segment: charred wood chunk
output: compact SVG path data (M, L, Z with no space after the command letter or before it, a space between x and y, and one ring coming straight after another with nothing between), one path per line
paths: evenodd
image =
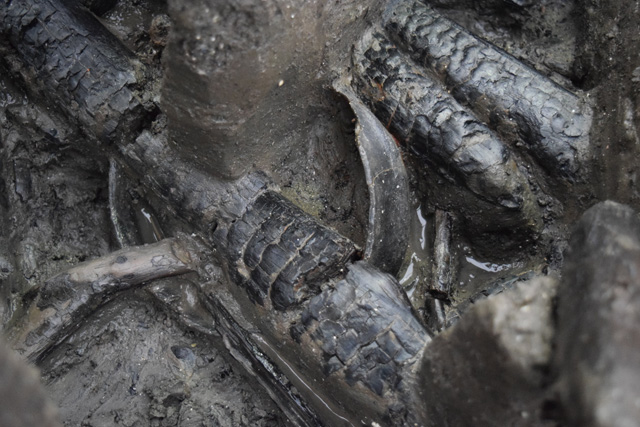
M372 34L367 44L363 43L363 56L359 58L362 72L358 80L360 93L377 89L379 93L373 93L372 106L383 122L390 122L395 134L418 154L427 158L434 157L441 163L449 165L456 171L469 189L479 196L515 209L521 208L524 201L521 193L528 187L519 182L525 179L517 173L511 186L520 192L508 192L502 182L491 182L506 173L496 174L494 170L516 169L508 149L484 124L469 113L436 81L420 72L391 42L379 34ZM478 179L481 174L484 180Z
M640 235L640 222L636 212L626 206L608 201L594 206L583 215L572 236L562 275L563 283L559 290L556 370L562 373L560 380L564 409L572 425L608 426L619 425L636 425L640 417L640 408L637 400L640 395L640 355L637 346L640 341Z
M349 272L344 279L325 289L311 300L302 314L302 322L291 330L292 336L300 342L302 335L307 334L323 351L324 373L344 379L349 386L360 383L382 398L399 399L403 377L408 374L419 353L430 339L425 330L412 313L410 307L398 293L397 285L392 277L380 272L363 261L349 266Z
M268 189L268 179L261 173L249 174L238 180L231 182L212 179L172 156L163 137L144 132L135 143L125 147L128 165L144 170L152 166L154 175L143 176L143 181L156 191L172 205L181 207L180 214L202 227L212 223L212 230L201 230L211 235L215 245L225 256L235 283L243 284L252 300L262 305L268 303L278 310L284 310L318 293L320 284L337 275L354 256L356 249L352 242L327 228L277 193Z
M422 65L444 82L453 95L459 102L472 108L480 118L487 122L491 121L499 123L506 129L516 127L515 132L546 170L570 181L580 179L580 168L588 153L588 137L592 114L590 109L580 98L489 43L476 37L455 23L443 17L420 1L414 0L393 3L386 13L385 30Z
M150 171L142 174L141 179L143 184L154 191L170 205L177 207L178 214L199 227L202 234L209 235L220 224L221 230L227 230L229 224L243 216L249 206L265 191L270 182L264 173L256 172L247 175L235 181L226 181L213 179L190 164L181 160L169 146L165 133L153 134L145 129L135 141L123 147L124 161L132 171Z
M320 224L310 216L275 192L267 191L257 197L241 218L231 222L227 230L222 228L215 233L219 236L227 234L220 246L227 252L231 264L235 266L238 281L243 283L252 298L261 305L265 305L267 298L276 310L285 310L318 293L323 282L337 275L354 254L356 250L352 242Z
M92 14L72 2L49 0L18 0L9 2L0 10L0 33L6 37L19 56L38 78L31 79L33 87L38 88L70 116L77 118L86 130L102 140L113 140L118 132L129 128L141 119L141 107L134 88L142 83L139 73L143 68L114 36L99 23Z
M383 123L388 123L394 135L423 160L430 163L443 166L477 197L494 205L506 215L515 217L513 221L530 226L537 221L539 214L529 182L519 170L510 150L491 129L459 103L440 82L413 64L411 59L381 33L372 32L365 35L354 52L355 72L353 85Z

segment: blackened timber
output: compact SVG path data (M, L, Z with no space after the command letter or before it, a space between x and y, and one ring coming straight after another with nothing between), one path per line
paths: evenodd
M380 272L365 262L358 262L349 266L349 272L345 278L312 299L303 313L303 328L324 352L326 373L343 377L350 386L359 381L380 396L391 394L401 388L402 367L413 363L420 351L430 339L419 322L413 315L409 305L404 303L405 298L400 294L394 278ZM296 329L295 334L299 335L301 331Z
M330 391L333 401L341 402L345 416L367 417L355 419L363 424L398 425L419 425L425 422L413 409L420 392L416 383L417 366L425 347L431 340L421 323L414 317L412 309L399 289L397 281L391 276L381 272L364 261L359 261L348 266L348 272L344 279L323 288L322 292L310 300L302 312L300 321L291 323L291 335L296 342L307 347L306 353L315 355L315 359L321 361L323 387L332 386Z
M278 310L285 310L319 293L321 284L340 273L344 266L355 254L354 244L332 230L320 225L317 221L275 192L267 191L262 194L249 206L243 216L231 224L227 230L220 226L214 235L221 248L225 248L239 280L247 287L247 291L255 301L263 306L268 298L273 307Z
M4 4L0 11L0 34L6 37L22 61L29 66L31 75L22 77L30 81L30 87L37 88L69 116L77 119L86 132L104 141L113 141L120 132L134 128L142 119L144 110L136 95L136 88L144 84L143 67L112 33L103 27L92 14L77 4L56 0L13 0Z
M366 244L364 251L364 259L376 266L381 270L393 275L397 274L402 264L408 243L409 233L409 197L408 178L400 150L392 136L384 126L358 98L347 84L337 80L334 84L334 88L348 99L350 105L357 118L356 131L356 140L362 163L369 192L369 213Z
M320 284L332 277L336 276L355 255L357 250L354 244L334 231L324 226L270 188L268 178L260 173L254 173L232 182L216 180L209 177L172 156L163 136L144 132L135 143L123 148L129 164L133 169L154 171L142 177L143 182L167 200L171 206L180 206L180 214L204 228L206 234L212 236L214 243L225 255L232 266L231 271L237 283L241 283L254 301L264 305L268 299L275 309L284 310L318 293Z
M436 74L458 101L470 108L485 121L499 122L503 129L516 128L516 133L527 146L532 154L546 170L569 181L580 179L587 155L592 114L590 107L580 98L488 42L480 39L418 0L392 2L385 14L385 29L398 45L409 52L418 63Z
M372 31L364 35L353 54L354 72L352 85L383 123L389 123L393 134L412 151L425 161L445 169L478 198L495 206L511 226L516 225L535 229L541 225L539 219L540 214L528 181L520 171L510 150L487 126L452 97L441 83L412 64L412 60L381 33Z
M219 226L223 227L241 218L247 209L261 194L269 189L270 182L266 175L258 172L247 175L235 181L225 181L215 179L179 159L169 147L165 134L153 134L145 129L135 141L121 146L123 156L122 160L129 172L136 176L141 173L140 178L145 187L151 189L167 202L168 206L176 210L178 214L205 231L208 236Z

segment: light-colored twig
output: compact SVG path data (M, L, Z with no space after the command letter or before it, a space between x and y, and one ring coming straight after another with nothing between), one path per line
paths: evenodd
M192 238L185 234L178 237L166 239L154 244L123 249L97 259L82 263L51 278L41 286L35 299L28 309L23 321L12 328L8 335L13 347L26 358L32 361L36 361L61 342L78 327L81 321L93 311L110 300L113 294L153 280L196 271L201 259L202 247Z

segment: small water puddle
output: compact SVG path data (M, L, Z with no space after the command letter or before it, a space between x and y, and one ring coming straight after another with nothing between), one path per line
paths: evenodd
M520 267L522 263L517 262L509 264L499 264L488 262L482 262L477 260L470 256L465 256L465 259L469 264L474 266L483 271L491 273L497 273L502 271L506 271L515 268Z
M457 317L475 301L488 295L500 291L506 283L520 280L531 266L520 260L494 260L481 257L474 253L471 245L460 241L460 235L453 234L451 244L452 276L450 304L446 306L447 316ZM399 283L407 294L415 309L420 313L424 313L426 302L429 298L429 286L434 279L434 273L435 219L434 215L426 212L423 205L414 200L411 215L409 241L404 263L399 275Z
M460 265L457 284L458 300L470 297L477 293L482 291L490 284L508 276L517 274L523 270L524 263L520 261L516 261L505 263L500 263L489 260L482 259L470 252L469 248L465 247L460 257Z
M421 296L414 294L421 283L430 280L430 274L432 262L433 233L431 229L432 222L428 216L424 214L422 206L418 203L414 203L410 222L410 226L408 248L403 266L400 271L399 277L399 282L413 303L415 298L420 298Z

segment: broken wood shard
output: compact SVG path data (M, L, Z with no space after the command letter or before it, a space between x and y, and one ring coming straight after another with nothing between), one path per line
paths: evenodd
M450 303L450 290L453 279L453 275L451 239L452 218L450 213L440 210L436 210L435 217L434 264L430 282L426 291L428 295L425 302L425 315L428 326L435 331L440 331L444 330L447 324L447 318L445 308L445 303Z
M440 210L436 210L435 215L435 221L436 233L434 245L434 270L433 281L429 289L430 293L439 299L448 301L450 298L450 290L453 279L452 256L451 240L452 218L450 213Z
M93 283L102 283L106 281L118 282L118 286L134 285L158 278L194 271L199 261L196 257L196 245L184 235L178 238L166 239L156 244L124 249L98 259L86 262L54 277L46 282L40 295L48 300L55 297L57 290L65 287L67 282L72 282L78 285ZM107 291L106 287L99 287L93 286L97 292Z
M400 151L391 135L367 107L363 104L346 84L335 82L334 88L348 99L350 105L357 119L356 130L356 140L363 165L369 194L369 215L366 245L363 258L383 271L393 275L397 274L402 264L408 243L409 223L409 195L408 178Z

